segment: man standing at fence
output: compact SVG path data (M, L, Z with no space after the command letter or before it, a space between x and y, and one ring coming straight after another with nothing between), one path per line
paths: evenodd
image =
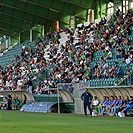
M90 116L92 116L91 102L93 98L93 96L88 92L88 88L87 90L85 87L84 92L81 96L81 100L83 101L84 109L85 116L87 117L87 105L90 112Z
M10 92L6 98L7 98L7 104L8 102L7 109L7 110L11 110L12 108L11 109L12 97Z
M28 90L32 95L33 84L31 79L29 77L28 80L27 85L29 86Z

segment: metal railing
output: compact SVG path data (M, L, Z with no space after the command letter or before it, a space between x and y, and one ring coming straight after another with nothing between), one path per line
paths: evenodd
M118 83L118 85L132 86L133 84L133 69L129 75L124 75L123 78L120 79Z
M131 63L127 64L126 66L122 68L122 71L126 71L122 74L119 74L119 73L116 75L117 79L117 85L129 85L129 83L126 82L128 82L132 83L132 80L133 76L132 78L133 72L132 68L133 70L133 64ZM127 69L128 70L129 70L132 72L128 75L126 73ZM126 74L128 77L127 79ZM131 85L132 84L130 84L130 85Z

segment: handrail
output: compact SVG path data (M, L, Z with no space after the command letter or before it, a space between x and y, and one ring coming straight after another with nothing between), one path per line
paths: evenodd
M120 80L119 82L117 81L118 83L116 84L120 85L124 80L127 80L127 77L123 77L126 75L122 75L124 76L117 80ZM129 73L128 77L131 77L133 73L133 69L130 74ZM126 67L130 65L132 66L131 63L126 66Z

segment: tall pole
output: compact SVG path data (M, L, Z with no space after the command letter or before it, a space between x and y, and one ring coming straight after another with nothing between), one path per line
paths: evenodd
M33 38L33 32L31 28L30 30L30 42L32 42Z
M48 102L46 103L47 105L47 112L48 114L48 110L49 98L49 86L48 89Z
M42 35L44 38L45 32L45 26L43 25Z
M59 97L59 93L58 84L57 87L57 96L58 108L58 113L60 113L60 104Z
M122 19L123 17L123 0L121 0L122 4Z
M127 12L127 10L126 3L127 5L126 0L125 1L125 16Z

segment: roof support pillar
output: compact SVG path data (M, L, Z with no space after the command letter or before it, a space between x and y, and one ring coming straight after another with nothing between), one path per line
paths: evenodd
M45 34L45 26L43 24L43 28L42 32L43 38Z
M21 43L21 33L19 33L19 43Z
M11 44L11 37L9 36L8 40L9 38L9 47Z
M32 29L30 29L30 42L34 41L33 40L33 36L32 33L33 33Z
M74 31L76 27L75 20L75 16L71 16L70 19L70 27L74 29Z
M94 10L93 9L89 9L88 12L88 17L87 22L94 23L95 19L94 18Z
M10 44L10 39L8 39L10 38L6 39L6 49L9 48Z

